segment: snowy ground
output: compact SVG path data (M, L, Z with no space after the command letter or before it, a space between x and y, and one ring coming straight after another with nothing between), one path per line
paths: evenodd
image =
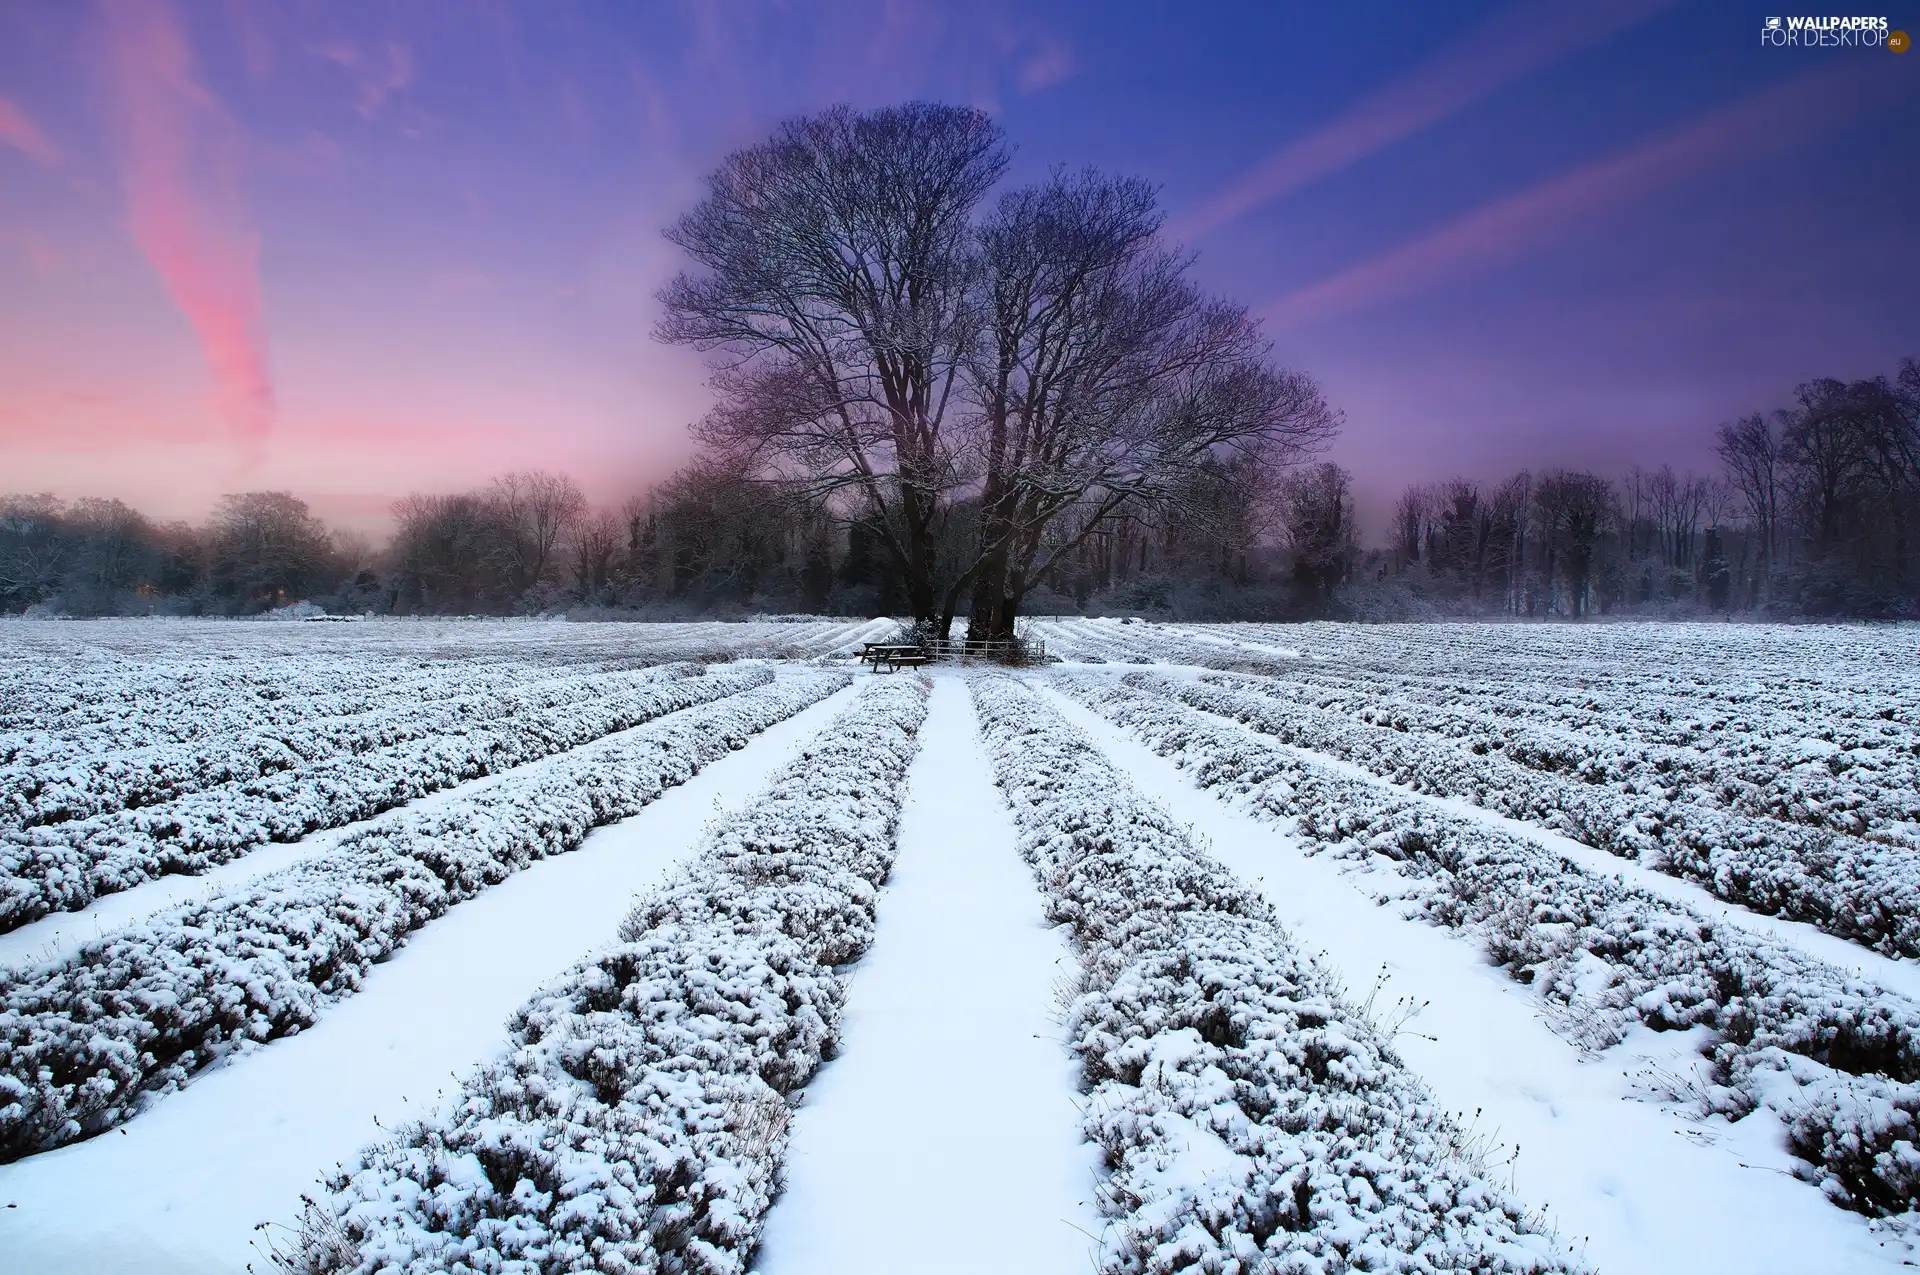
M681 1156L706 1157L708 1181L785 1181L770 1209L714 1222L713 1272L1118 1271L1114 1235L1196 1226L1162 1252L1240 1249L1240 1270L1357 1269L1341 1235L1395 1233L1352 1166L1384 1154L1380 1179L1500 1204L1482 1225L1427 1237L1410 1270L1873 1272L1911 1267L1920 1191L1920 968L1901 891L1920 879L1920 629L1694 625L1203 626L1064 620L1034 626L1067 665L1017 675L1111 767L1111 804L1063 808L1058 834L1082 850L1125 841L1147 928L1124 936L1084 910L1103 861L1046 848L1032 802L1072 779L1044 773L1058 730L1040 719L1018 830L977 703L990 671L935 669L924 714L869 673L805 709L747 714L758 734L631 814L455 889L350 984L326 989L308 1026L227 1046L82 1138L0 1164L0 1269L28 1272L267 1272L329 1175L413 1120L447 1120L475 1069L527 1035L526 1007L656 925L698 958L701 935L768 935L746 968L812 989L770 1059L720 1062ZM771 695L745 658L854 671L849 654L884 625L806 618L744 625L0 623L0 850L22 883L76 909L21 913L0 937L0 1135L23 1086L27 1023L97 1011L57 1001L113 935L164 915L334 857L372 827L417 828L490 792L565 798L573 763ZM1141 1028L1146 1073L1108 1074L1130 1046L1087 1036L1131 995L1125 961L1164 961L1186 902L1234 915L1241 886L1344 997L1310 1013L1249 999L1238 1027ZM916 740L912 766L869 792L843 858L801 862L762 803L858 704ZM1737 1038L1724 989L1676 982L1666 1009L1621 1003L1631 968L1666 978L1706 925L1743 959L1761 1039ZM196 851L99 885L62 881L95 826L172 837L151 810L192 810ZM1517 915L1478 916L1471 867L1479 843L1588 892ZM1356 1159L1269 1112L1370 1098L1397 1113L1432 1104ZM1195 878L1163 831L1068 824L1159 808L1219 867ZM728 672L718 700L658 699L688 661ZM224 792L259 806L283 791L307 816L219 825ZM727 925L685 920L701 864L724 860L732 884L698 904ZM1358 1050L1330 1082L1314 1061L1325 1014ZM778 1098L713 1097L735 1064L763 1076ZM1401 827L1446 830L1455 858L1429 867ZM1633 933L1579 920L1599 900L1649 916ZM861 847L888 809L898 821L890 868ZM1345 791L1355 804L1301 829L1302 803ZM859 758L827 750L838 785L859 789ZM589 1269L557 1248L519 1271ZM341 1253L326 1269L382 1270L372 1252ZM461 1241L489 1252L485 1218L464 1217ZM568 1207L626 1208L618 1187ZM343 884L340 917L373 904ZM1002 731L1022 701L997 691Z
M300 1199L338 1162L435 1102L469 1065L494 1047L508 1013L554 973L613 937L635 894L660 880L694 848L705 826L752 795L849 697L844 691L777 726L632 818L594 833L580 850L535 865L429 926L315 1028L225 1065L116 1132L0 1167L0 1247L26 1264L11 1269L78 1275L213 1275L265 1269L257 1226L292 1221Z
M853 981L843 1025L844 1055L821 1071L796 1115L786 1197L770 1219L757 1269L772 1275L813 1275L894 1269L905 1252L917 1272L977 1272L985 1267L1020 1275L1084 1270L1100 1218L1092 1203L1098 1158L1078 1132L1077 1084L1061 1038L1056 989L1071 977L1074 957L1041 917L1041 905L980 751L973 709L960 677L939 673L900 825L900 855L881 907L876 939ZM925 1238L949 1232L957 1206L970 1217L964 1234L931 1246Z
M1297 842L1199 792L1176 767L1063 696L1057 704L1176 819L1193 827L1223 864L1258 886L1296 935L1340 975L1356 999L1370 996L1390 1020L1406 1019L1394 1043L1450 1110L1478 1125L1497 1160L1512 1157L1510 1181L1603 1271L1681 1274L1717 1269L1783 1275L1814 1271L1899 1269L1905 1256L1791 1176L1779 1124L1762 1112L1730 1126L1725 1120L1692 1121L1660 1105L1641 1082L1662 1072L1685 1075L1697 1066L1693 1034L1639 1031L1603 1056L1575 1049L1548 1026L1520 988L1486 963L1479 952L1429 925L1398 918L1327 859L1305 855ZM1737 1227L1703 1224L1704 1219L1741 1217Z

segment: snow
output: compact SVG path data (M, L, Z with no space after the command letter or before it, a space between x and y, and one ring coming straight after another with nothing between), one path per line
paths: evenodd
M1276 923L1269 905L1204 852L1061 716L1008 678L974 680L987 749L1052 915L1071 924L1085 973L1067 1023L1088 1095L1083 1124L1109 1167L1098 1194L1112 1222L1103 1237L1099 1269L1112 1275L1183 1270L1309 1272L1383 1269L1527 1273L1583 1271L1586 1264L1488 1176L1487 1166L1461 1151L1462 1136L1378 1030Z
M828 1271L1314 1271L1882 1272L1920 1261L1920 967L1910 854L1920 843L1920 676L1910 627L1674 625L1207 625L1047 619L1032 630L1081 668L1023 673L872 677L824 702L836 661L887 623L790 617L739 624L626 625L492 621L0 623L0 852L34 908L86 904L0 933L0 1131L18 1131L0 1187L1 1270L237 1274L304 1223L353 1240L337 1269L375 1275L619 1269L796 1275ZM734 692L700 708L649 698L687 678L667 661L705 662Z
M0 968L62 959L111 930L139 920L161 910L206 899L245 886L261 878L326 854L366 829L431 814L506 782L527 780L565 763L565 751L503 769L426 795L366 821L313 832L297 841L268 845L197 875L168 875L100 898L80 911L57 912L0 935ZM605 737L615 741L624 731Z
M1519 820L1458 797L1436 796L1383 777L1352 760L1326 753L1318 753L1273 739L1271 745L1294 754L1331 773L1342 774L1512 836L1521 837L1577 863L1591 874L1611 877L1637 889L1720 919L1751 933L1776 937L1819 959L1920 1001L1920 961L1886 955L1826 932L1809 923L1750 910L1717 897L1703 885L1656 870L1534 824Z
M353 822L458 782L581 745L689 706L733 694L771 675L765 664L705 670L696 665L590 679L559 679L533 694L513 691L468 699L455 711L378 714L387 721L331 723L266 739L251 735L232 742L234 751L269 754L240 767L223 758L211 769L223 779L203 785L192 761L211 745L153 750L119 777L135 782L88 795L112 807L87 817L0 831L0 928L19 927L53 911L84 907L96 898L170 874L196 874L269 842L295 840L315 830ZM25 792L63 793L56 806L90 785L63 782L75 769L66 765L59 783L35 767L27 767ZM153 805L140 805L132 790L157 779L146 795L175 794ZM88 764L79 773L97 776L103 768ZM403 743L372 746L396 737Z
M712 822L734 811L845 707L854 692L844 689L768 730L623 822L597 830L573 853L541 860L432 923L369 975L362 990L303 1032L220 1067L112 1133L0 1168L0 1217L0 1246L16 1269L42 1275L233 1275L266 1268L255 1226L293 1223L302 1194L315 1191L320 1177L388 1130L433 1109L470 1063L496 1047L507 1015L556 972L612 938L637 893L661 881L691 854Z
M1305 946L1320 950L1352 994L1372 986L1383 969L1387 977L1374 997L1375 1004L1422 1006L1393 1044L1449 1108L1490 1133L1499 1160L1516 1144L1515 1187L1603 1272L1688 1275L1707 1270L1736 1270L1755 1275L1799 1275L1818 1270L1899 1270L1909 1252L1903 1244L1883 1244L1864 1218L1839 1210L1794 1177L1779 1123L1763 1109L1732 1125L1720 1118L1694 1121L1658 1102L1646 1091L1650 1081L1692 1075L1698 1064L1696 1033L1655 1033L1638 1026L1621 1045L1598 1056L1584 1055L1550 1028L1525 990L1448 932L1383 907L1328 857L1306 855L1298 840L1199 791L1175 765L1067 696L1051 693L1050 702L1091 736L1140 789L1202 838L1213 855L1259 889Z
M880 1275L909 1267L918 1274L1077 1272L1086 1269L1102 1220L1091 1202L1098 1156L1080 1134L1074 1064L1062 1043L1055 992L1074 972L1072 953L1043 918L1039 894L1015 847L1013 828L981 752L973 708L960 675L938 674L901 821L898 859L879 909L874 945L854 972L842 1021L842 1050L808 1088L794 1121L785 1193L770 1215L755 1270L762 1275Z
M620 926L620 940L548 982L509 1019L507 1048L476 1067L439 1112L366 1149L336 1173L302 1219L299 1268L386 1275L436 1275L451 1268L499 1271L597 1269L743 1275L780 1180L793 1094L811 1078L833 1046L846 988L838 966L857 960L872 942L876 899L894 859L899 812L928 694L924 679L868 679L857 697L737 815L716 825L688 867L638 902Z
M1338 757L1424 792L1467 799L1506 814L1574 833L1591 845L1699 882L1731 903L1812 922L1859 944L1920 957L1920 874L1911 851L1825 829L1715 807L1698 800L1698 787L1678 783L1671 790L1629 780L1585 782L1517 763L1483 742L1467 749L1456 742L1354 720L1296 701L1286 688L1265 678L1215 676L1160 684L1191 706L1239 721L1291 744Z
M763 667L717 678L735 691L651 722L650 726L570 751L564 763L423 815L367 827L330 853L199 904L173 909L86 945L66 961L10 971L0 990L0 1151L10 1158L81 1138L120 1123L237 1047L298 1033L336 1001L355 992L369 969L431 921L539 859L576 849L592 829L628 816L773 724L814 703L847 680L844 674L802 672L782 677Z
M1616 1042L1637 1022L1664 1031L1711 1024L1712 1080L1693 1095L1701 1109L1737 1118L1764 1104L1787 1122L1801 1169L1835 1200L1870 1213L1909 1213L1920 1205L1920 1176L1908 1167L1920 1094L1920 1005L1769 936L1722 924L1581 866L1537 844L1350 775L1234 722L1185 706L1150 674L1123 677L1072 675L1054 683L1174 757L1208 788L1226 791L1256 815L1296 832L1330 857L1394 864L1389 894L1434 923L1470 936L1519 982L1531 985L1566 1034L1599 1049ZM1616 974L1599 1000L1578 1001L1576 969L1588 953L1611 961Z

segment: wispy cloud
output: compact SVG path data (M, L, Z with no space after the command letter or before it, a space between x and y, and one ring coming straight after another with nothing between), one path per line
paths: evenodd
M1280 148L1197 205L1176 215L1169 232L1182 241L1199 238L1263 205L1366 158L1527 76L1596 44L1672 5L1673 0L1620 0L1601 6L1522 2L1499 13L1402 78L1365 97L1330 122Z
M1021 94L1030 94L1041 91L1071 78L1079 69L1072 49L1063 41L1050 37L1022 63L1018 73L1017 84Z
M114 115L117 159L133 236L198 336L213 376L218 407L243 444L255 450L272 427L275 411L257 263L259 243L238 184L240 140L231 121L198 77L190 45L177 15L164 0L129 3L105 0L99 6L105 69Z
M17 104L6 98L0 98L0 142L17 149L38 163L50 167L60 164L60 152L35 123Z
M363 120L370 122L378 118L390 99L412 85L415 75L415 65L410 45L390 39L384 46L369 51L347 42L337 42L316 47L312 50L316 55L336 64L353 77L356 87L354 110Z
M1839 64L1731 103L1637 147L1589 163L1517 193L1490 202L1429 233L1274 302L1264 313L1271 324L1284 328L1316 321L1372 304L1421 292L1444 280L1511 258L1536 247L1573 222L1639 197L1670 182L1765 152L1800 144L1860 114L1888 104L1909 86L1900 76L1863 74L1855 67Z

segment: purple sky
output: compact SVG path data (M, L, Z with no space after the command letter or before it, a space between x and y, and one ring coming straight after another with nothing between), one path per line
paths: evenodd
M1872 48L1763 48L1764 8L1716 3L1441 5L835 3L289 3L18 0L0 9L0 489L117 495L162 516L200 517L220 491L286 486L336 520L376 527L397 494L464 487L510 467L566 468L607 503L664 474L689 452L684 426L707 402L697 356L652 343L653 291L678 265L658 231L696 198L701 174L784 117L843 100L866 106L923 96L992 109L1017 145L1016 179L1085 162L1155 180L1203 279L1265 315L1281 360L1317 374L1349 421L1338 451L1376 515L1405 481L1556 465L1708 467L1710 427L1731 415L1785 404L1797 380L1878 373L1920 350L1914 234L1920 219L1920 56ZM1920 10L1891 24L1920 31Z

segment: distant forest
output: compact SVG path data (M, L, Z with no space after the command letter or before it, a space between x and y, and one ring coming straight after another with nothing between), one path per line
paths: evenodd
M1264 485L1217 484L1208 517L1136 509L1088 533L1029 594L1027 614L1122 614L1189 619L1342 617L1379 620L1441 616L1729 615L1886 618L1920 616L1920 363L1907 358L1893 378L1805 383L1792 405L1718 427L1719 474L1678 474L1666 466L1609 476L1575 471L1521 472L1496 483L1458 477L1410 487L1398 500L1384 543L1363 548L1355 523L1350 474L1330 464L1300 464ZM0 497L0 608L10 613L248 615L308 599L333 613L501 615L563 612L609 618L669 618L782 612L906 614L904 585L873 528L766 480L710 460L697 462L618 509L593 510L571 478L541 473L507 475L468 494L408 496L395 506L396 533L385 547L328 528L287 492L229 495L204 526L156 523L116 500L59 501L47 495Z

